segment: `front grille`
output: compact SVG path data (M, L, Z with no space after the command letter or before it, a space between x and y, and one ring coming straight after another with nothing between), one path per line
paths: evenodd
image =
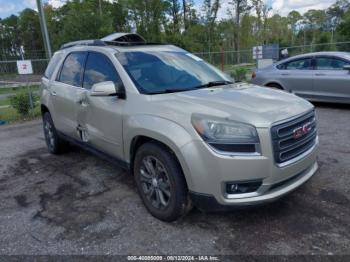
M271 134L274 152L274 156L276 163L281 164L292 159L297 157L312 148L316 142L317 132L316 120L314 111L292 120L276 125L271 128ZM305 134L296 136L296 130L306 126L309 131Z

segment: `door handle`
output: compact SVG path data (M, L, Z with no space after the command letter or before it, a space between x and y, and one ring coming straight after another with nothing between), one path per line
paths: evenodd
M287 76L291 74L288 73L282 73L281 75Z
M56 96L57 95L56 91L53 91L53 90L49 93L53 96Z
M323 73L317 73L314 75L319 76L325 76L325 74Z

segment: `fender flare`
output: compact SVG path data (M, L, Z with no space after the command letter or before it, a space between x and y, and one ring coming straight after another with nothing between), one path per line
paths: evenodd
M149 115L139 115L130 117L125 121L123 130L124 132L124 152L125 160L131 165L131 149L134 138L141 136L146 137L159 142L170 148L177 158L184 174L188 187L192 189L192 180L190 174L189 168L181 152L182 147L193 140L192 136L188 132L185 128L168 119L157 116Z

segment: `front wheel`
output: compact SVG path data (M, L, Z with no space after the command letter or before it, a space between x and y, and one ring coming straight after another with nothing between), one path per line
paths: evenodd
M53 121L49 112L46 112L43 116L43 126L46 144L48 149L50 153L55 154L59 154L65 152L69 146L67 142L61 139L58 135L54 125Z
M180 166L174 154L171 153L166 147L156 143L146 143L139 148L136 154L134 164L134 176L139 193L144 204L150 213L155 217L161 220L169 222L174 221L181 217L189 210L190 202L188 198L188 191L185 179Z

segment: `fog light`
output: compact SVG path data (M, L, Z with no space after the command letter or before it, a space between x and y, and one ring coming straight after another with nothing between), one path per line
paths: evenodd
M239 189L239 185L237 184L231 184L230 187L230 192L235 193L236 191L237 193Z
M237 182L227 183L226 186L226 193L229 194L238 194L251 193L257 191L262 184L262 181L250 181L248 182Z

